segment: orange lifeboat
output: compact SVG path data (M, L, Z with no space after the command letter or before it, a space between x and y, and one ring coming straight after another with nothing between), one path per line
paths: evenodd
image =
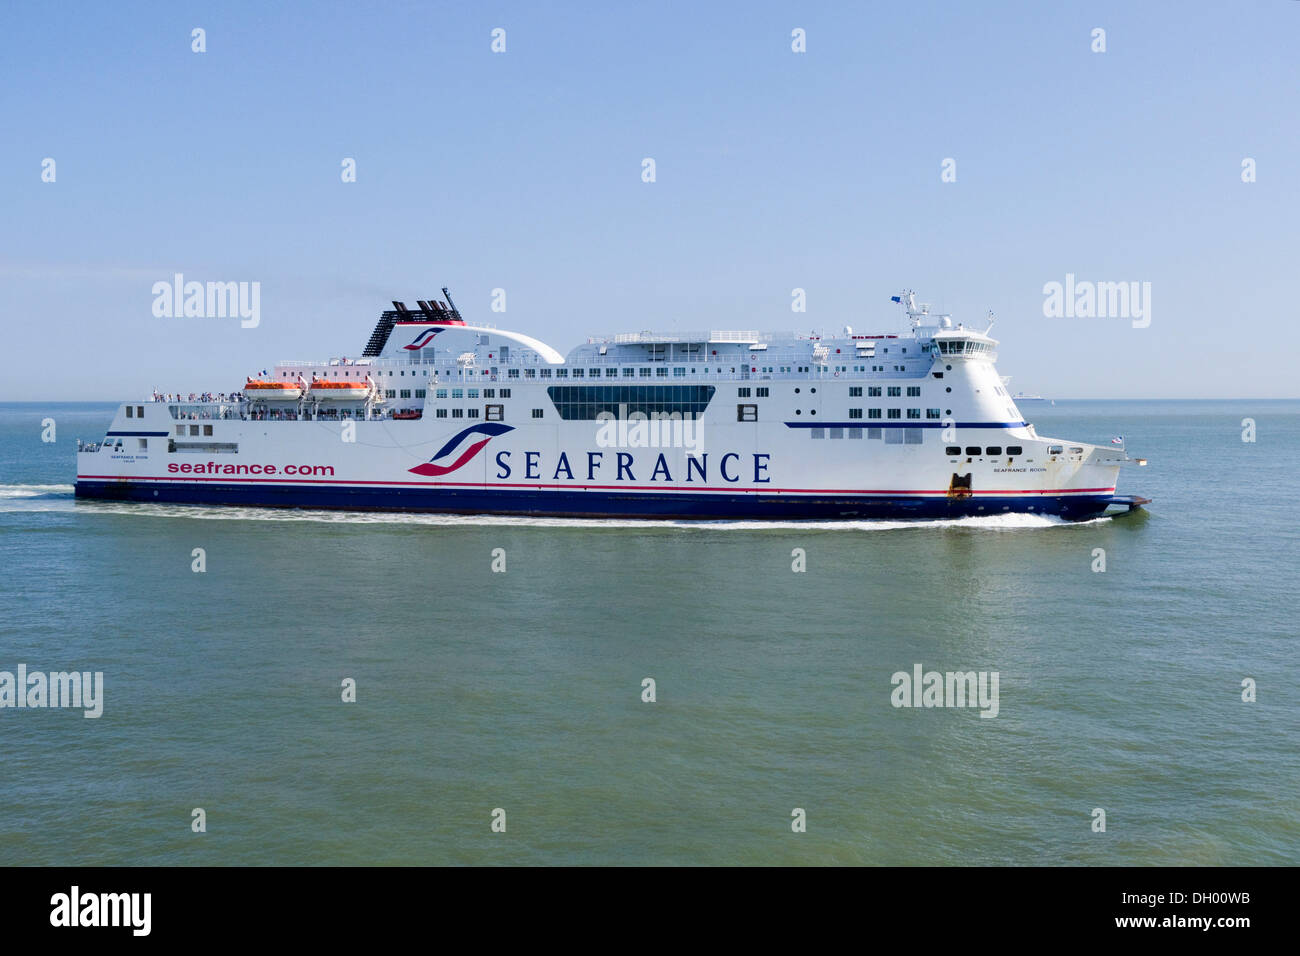
M369 394L369 387L367 383L359 382L313 380L310 386L310 395L315 399L336 401L347 400L364 400Z
M303 389L299 383L261 380L256 380L249 378L244 387L244 392L251 398L269 401L296 401L302 397Z

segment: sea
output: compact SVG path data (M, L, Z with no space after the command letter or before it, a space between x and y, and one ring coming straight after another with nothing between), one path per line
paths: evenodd
M607 521L346 513L75 501L75 439L103 436L114 404L0 404L0 671L102 673L98 718L79 708L0 708L0 864L119 865L645 865L1276 865L1300 863L1300 541L1290 483L1300 475L1300 401L1060 401L1021 406L1041 434L1104 443L1117 436L1150 464L1122 471L1117 492L1153 499L1142 512L1074 524L1029 514L946 521L747 522ZM945 677L973 672L996 699L960 699Z

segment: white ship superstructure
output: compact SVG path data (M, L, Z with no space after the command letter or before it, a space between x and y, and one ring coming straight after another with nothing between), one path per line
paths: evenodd
M988 515L1015 511L1086 518L1145 500L1114 495L1119 467L1132 462L1121 444L1096 445L1041 436L1024 419L995 369L997 341L916 304L911 292L896 297L909 321L898 334L780 334L740 331L660 334L641 332L590 339L564 356L530 335L465 323L444 288L444 298L385 311L361 355L318 361L282 361L227 393L165 394L120 406L103 440L78 444L78 496L171 502L555 516L804 519Z

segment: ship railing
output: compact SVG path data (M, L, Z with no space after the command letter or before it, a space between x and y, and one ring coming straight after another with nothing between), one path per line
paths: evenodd
M77 452L91 453L99 451L101 447L105 444L99 441L89 442L77 439Z
M221 420L244 419L247 402L226 400L209 402L189 401L169 404L168 408L171 418L181 420Z

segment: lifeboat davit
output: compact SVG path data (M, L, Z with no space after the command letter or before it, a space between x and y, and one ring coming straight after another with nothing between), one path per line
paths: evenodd
M364 400L369 394L369 385L362 382L349 382L314 380L310 386L310 396L317 399L338 401L343 400Z
M251 398L269 401L296 401L302 397L303 389L299 383L248 379L243 391Z

